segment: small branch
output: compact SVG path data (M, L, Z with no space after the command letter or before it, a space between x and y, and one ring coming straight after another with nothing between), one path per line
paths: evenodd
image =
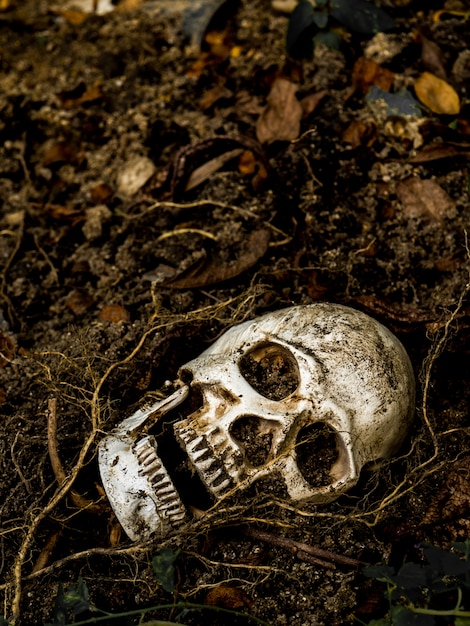
M58 454L57 445L57 399L54 397L49 399L48 404L47 432L48 436L48 450L52 468L59 486L63 484L67 478ZM103 512L102 507L85 498L75 491L70 489L70 499L77 508L81 509L85 509L90 512L97 513Z
M61 535L61 531L57 531L52 533L47 540L45 545L41 551L32 570L32 574L42 571L46 566L49 561L54 550L59 540Z
M334 563L357 568L367 565L367 563L348 557L341 555L297 541L253 528L245 527L242 533L253 539L258 540L288 549L302 559L333 570L335 567Z

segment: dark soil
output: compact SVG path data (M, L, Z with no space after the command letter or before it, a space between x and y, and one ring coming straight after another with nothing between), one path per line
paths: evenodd
M284 48L288 17L275 12L267 0L243 1L235 14L224 21L225 37L218 49L209 37L204 54L190 46L181 29L184 4L147 2L138 10L91 15L79 25L37 0L25 0L0 13L0 257L0 539L5 618L25 626L53 622L57 590L84 581L96 608L118 613L186 600L252 615L274 626L337 625L382 615L382 586L363 577L361 568L334 561L332 569L276 541L280 536L368 563L420 560L419 542L428 541L445 548L470 536L469 378L469 305L470 257L467 235L470 224L468 153L470 127L467 103L458 117L425 113L419 122L374 113L360 89L351 91L352 68L373 38L344 32L340 52L318 45L311 60L289 61ZM146 546L133 546L119 528L100 484L95 450L105 433L137 407L168 394L180 366L196 356L230 326L281 307L327 300L359 308L392 329L408 349L418 380L416 421L396 458L364 470L356 488L332 504L294 506L275 479L240 493L206 516L197 510L189 528ZM449 14L448 19L433 21L431 9L442 9L441 3L385 2L383 6L396 20L397 53L381 62L407 87L427 68L418 32L438 46L443 69L464 103L468 97L470 22ZM276 77L297 83L299 100L326 90L314 112L302 119L298 140L258 144L255 125ZM246 624L249 619L211 610L160 609L147 614L143 621L168 619L186 624ZM177 552L174 594L161 588L151 562L163 546ZM275 360L251 363L251 370L288 386L266 389L275 398L290 392L281 355ZM230 152L232 157L194 186L194 170ZM345 140L345 130L359 120L371 131L354 144ZM455 150L431 159L418 158L422 148L439 143ZM336 455L327 432L322 434L327 465ZM260 465L270 436L265 434L252 462ZM246 526L271 532L272 542L246 533ZM410 177L433 185L411 193ZM249 423L239 437L256 437ZM134 625L136 617L105 622ZM438 212L426 208L436 199Z

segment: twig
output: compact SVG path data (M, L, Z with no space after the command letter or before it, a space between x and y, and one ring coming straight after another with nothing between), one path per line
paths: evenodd
M54 397L49 399L48 404L47 432L48 434L48 450L52 468L58 484L61 485L66 481L66 475L59 457L57 449L57 399ZM104 508L85 498L75 491L71 489L70 494L70 498L74 505L81 509L85 509L90 512L97 513L102 513Z
M92 548L79 552L71 554L54 562L50 565L39 568L35 567L31 573L23 578L24 581L29 581L43 575L49 574L53 571L62 567L67 563L83 559L87 559L92 556L96 555L105 556L112 556L131 555L137 553L144 553L149 552L152 548L152 546L145 546L138 545L125 548Z
M61 536L61 531L56 531L48 537L45 545L41 551L32 570L32 574L35 574L37 572L43 571L49 561L54 550Z
M14 440L11 446L10 450L11 458L16 470L19 475L21 480L25 486L26 490L30 495L32 492L31 487L22 470L16 458L14 450L19 436L19 432L17 432Z
M22 568L27 556L29 548L34 539L37 530L42 521L48 516L62 499L69 491L84 464L85 458L94 442L99 429L94 428L87 438L80 452L77 463L67 479L56 491L44 508L32 519L25 536L19 548L13 569L13 592L11 624L14 625L20 616L20 607L22 592Z
M249 527L243 527L243 533L248 537L288 549L300 558L331 569L335 569L335 563L357 568L368 564L350 557L343 556L321 548L316 547L284 537L279 536L265 531Z

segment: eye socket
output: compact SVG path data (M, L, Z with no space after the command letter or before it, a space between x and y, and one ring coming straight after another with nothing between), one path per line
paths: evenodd
M278 401L285 399L298 388L300 381L299 371L295 358L286 348L277 344L260 344L241 357L239 362L240 372L245 379L259 394L268 399Z
M330 485L334 480L334 467L338 461L339 455L336 433L327 423L319 422L307 426L301 430L297 436L296 445L297 466L305 479L312 487L320 487Z

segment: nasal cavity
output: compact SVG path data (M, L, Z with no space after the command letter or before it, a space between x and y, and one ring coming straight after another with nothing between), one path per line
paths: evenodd
M327 424L322 422L318 422L304 427L299 433L296 440L296 446L297 466L302 475L311 487L320 487L330 485L335 480L332 475L333 467L339 456L335 431Z
M247 415L238 418L232 425L230 430L230 434L237 444L242 452L244 456L246 463L255 468L265 465L269 460L271 451L273 434L276 424L268 420L252 415Z

